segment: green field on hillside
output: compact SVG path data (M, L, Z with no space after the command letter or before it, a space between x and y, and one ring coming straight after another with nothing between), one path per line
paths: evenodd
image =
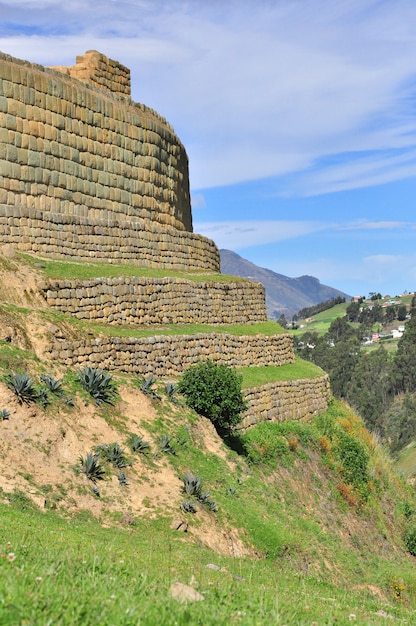
M179 478L189 468L202 478L218 506L217 512L181 513L179 506L176 516L189 521L188 533L172 529L172 514L162 506L150 516L133 516L123 504L119 515L96 520L89 511L38 510L24 491L2 492L0 506L0 621L2 625L117 626L170 626L176 624L215 626L297 626L358 624L380 626L391 620L406 624L416 623L416 577L415 558L406 553L402 537L412 505L409 492L394 474L387 456L375 446L359 420L343 405L335 402L327 412L307 424L294 422L263 424L248 440L257 457L252 462L232 449L218 453L201 448L201 439L194 430L195 420L188 411L180 408L177 416L162 413L151 427L151 433L168 432L177 442L186 435L186 445L176 443L177 455L145 460L152 480L157 482L162 467L164 477L170 467ZM349 432L367 450L372 481L364 499L342 482L342 472L335 462L337 437ZM198 596L198 600L183 602L173 597L180 584ZM214 550L210 548L193 533L202 523L207 541L212 532ZM219 536L234 544L235 555L221 553ZM30 488L37 475L35 467Z

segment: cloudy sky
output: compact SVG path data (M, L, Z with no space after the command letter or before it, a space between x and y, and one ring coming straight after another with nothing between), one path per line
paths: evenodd
M186 147L189 157L195 231L213 238L219 247L231 249L257 264L289 276L314 275L323 282L353 295L366 295L371 291L394 294L416 290L416 35L416 0L184 0L0 0L0 51L43 65L74 65L75 56L93 48L131 68L133 100L150 105L169 120Z

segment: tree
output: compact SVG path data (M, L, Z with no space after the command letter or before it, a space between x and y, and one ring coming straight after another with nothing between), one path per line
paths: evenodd
M397 319L400 321L404 321L406 319L407 313L407 309L406 305L402 305L398 307L397 315Z
M394 361L393 375L396 392L408 392L413 393L416 389L416 317L413 315L406 325L406 329L398 344L397 350Z
M379 423L381 415L389 406L393 398L393 394L391 374L393 363L388 353L382 345L376 351L368 353L362 353L352 373L351 379L346 391L346 399L359 413L364 420L367 426L374 427Z
M184 372L177 386L177 391L185 396L188 405L198 413L208 418L221 430L230 430L241 421L241 413L248 407L241 390L242 377L232 368L223 364L217 364L208 360L199 363Z

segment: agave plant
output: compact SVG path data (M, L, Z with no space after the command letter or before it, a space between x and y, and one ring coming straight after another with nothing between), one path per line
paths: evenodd
M101 495L100 491L96 485L93 485L91 488L91 493L92 491L93 495L99 498Z
M10 412L6 409L2 409L1 411L0 409L0 420L5 421L3 420L8 420L10 416Z
M177 387L175 384L171 383L167 383L165 386L165 391L168 398L172 403L177 404L179 403L177 396L176 398Z
M154 388L155 382L156 384L156 379L153 375L149 375L149 376L141 378L139 386L140 391L146 395L147 395L153 399L161 400L161 396L157 394L156 390Z
M180 478L183 482L183 492L190 496L194 496L199 497L201 493L202 487L202 481L200 477L195 475L190 472L186 472L184 476Z
M61 398L64 392L62 388L62 379L55 379L52 375L46 374L40 376L40 380L44 383L47 389L53 394Z
M130 434L129 445L132 451L141 453L146 454L150 451L150 443L144 440L143 436L135 435L137 434Z
M128 464L125 454L124 450L120 447L118 443L114 443L110 444L103 444L95 447L96 453L100 455L109 462L115 467L120 469L126 467Z
M127 486L128 484L128 480L124 472L119 471L118 474L118 479L121 486Z
M94 483L98 480L103 480L105 475L105 470L99 462L100 456L99 454L95 454L87 453L85 458L81 456L79 459L79 465L75 469L83 474Z
M44 388L41 387L37 392L37 398L38 402L40 402L44 408L50 404L50 400L47 389L43 387Z
M176 455L176 451L172 445L171 440L172 442L172 438L166 435L163 435L160 444L160 451L164 453L169 454Z
M111 374L103 370L87 366L78 372L78 378L82 386L95 400L97 405L100 405L104 403L110 404L114 404L117 394L116 384Z
M35 387L35 380L29 376L28 372L24 372L23 374L9 372L4 379L7 387L13 391L16 395L20 404L34 402L38 399L38 393Z
M181 508L183 512L188 513L196 513L198 509L195 503L191 500L183 500L181 504Z

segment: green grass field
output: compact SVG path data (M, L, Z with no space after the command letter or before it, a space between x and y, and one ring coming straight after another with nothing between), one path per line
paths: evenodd
M229 449L227 459L207 451L202 453L199 442L191 437L175 456L165 460L179 473L189 467L202 478L218 504L218 512L186 515L192 528L204 522L206 535L222 527L224 538L235 528L250 551L244 556L231 556L211 550L190 532L182 533L171 529L171 519L162 508L152 517L130 517L128 525L120 517L106 518L104 527L86 511L71 515L64 511L36 510L25 493L3 494L0 513L0 624L9 626L84 625L145 626L183 624L262 626L273 624L301 626L359 623L377 626L394 620L408 625L416 622L416 562L401 547L400 532L403 525L399 502L407 495L404 486L396 480L380 450L372 452L372 463L383 476L370 500L359 508L349 507L337 491L337 469L318 451L319 430L315 424L272 424L289 443L297 432L298 444L291 448L286 445L285 462L268 458L267 464L248 464L244 457ZM338 422L359 431L361 423L337 403L320 420L321 428ZM204 600L183 603L173 598L170 590L175 583L185 584L200 593ZM185 427L186 411L181 423L169 420L172 435ZM164 428L162 415L155 428Z

